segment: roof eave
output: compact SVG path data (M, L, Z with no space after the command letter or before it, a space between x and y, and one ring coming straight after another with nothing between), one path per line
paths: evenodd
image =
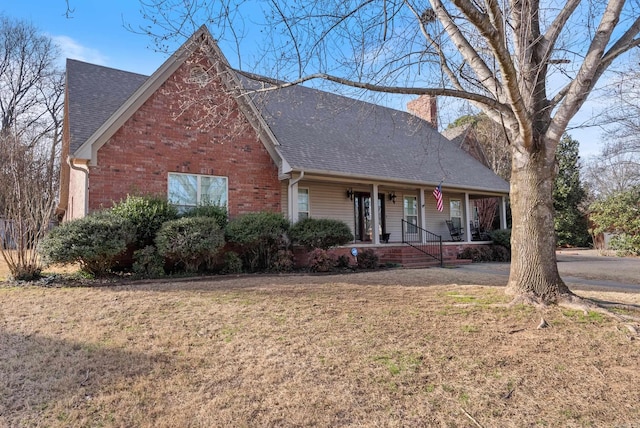
M299 172L304 172L307 176L312 175L331 177L336 179L355 180L363 180L369 182L385 183L410 186L423 187L436 187L440 182L428 182L416 180L408 180L389 177L384 177L362 174L356 174L317 169L299 168L292 168L288 173ZM443 183L444 189L465 190L469 190L479 192L489 193L499 195L508 195L510 190L502 190L494 188L490 188L479 186L469 186Z

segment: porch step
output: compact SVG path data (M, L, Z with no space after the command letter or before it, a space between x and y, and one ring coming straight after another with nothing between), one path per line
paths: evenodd
M391 263L400 265L405 268L417 268L436 267L440 266L440 262L418 250L410 246L399 246L397 247L390 248L380 256L380 264ZM443 262L444 266L466 263L471 261L445 256Z

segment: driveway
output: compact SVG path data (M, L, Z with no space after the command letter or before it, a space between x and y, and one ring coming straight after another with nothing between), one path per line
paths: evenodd
M557 252L558 268L563 279L570 288L635 292L640 292L640 257L611 257L601 256L594 250L562 250ZM473 272L509 276L509 263L475 263L474 264L464 265L458 269Z

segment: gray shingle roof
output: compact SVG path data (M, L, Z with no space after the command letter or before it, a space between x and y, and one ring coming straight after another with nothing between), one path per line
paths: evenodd
M70 151L73 153L146 81L148 76L123 71L70 59L67 59L67 99L69 107L70 141Z
M354 175L423 183L427 185L437 184L444 178L444 185L508 192L508 184L471 156L445 138L427 122L408 113L302 86L293 86L273 91L254 93L252 98L278 142L281 155L294 170L323 171L340 175ZM67 60L67 90L71 139L70 151L74 153L149 77L141 75L73 60ZM250 81L242 77L245 86Z
M427 122L409 113L301 86L293 86L273 91L263 92L253 95L254 101L280 144L279 150L293 169L300 170L328 171L347 175L352 174L437 185L444 177L444 186L451 186L488 189L507 192L510 186L505 181L460 148L445 138Z

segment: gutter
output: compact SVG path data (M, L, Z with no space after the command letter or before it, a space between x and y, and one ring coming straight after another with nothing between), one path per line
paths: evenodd
M301 169L299 177L293 180L290 180L289 185L287 198L288 200L288 208L290 220L292 220L293 214L293 205L294 201L293 201L291 196L293 187L295 185L304 178L305 172L306 171L302 170Z
M84 204L85 205L84 210L84 216L86 216L88 212L89 200L88 189L89 173L87 164L87 169L82 168L74 165L73 160L76 159L68 155L67 158L67 163L71 169L83 172L85 176ZM67 202L67 210L68 208L68 200Z

